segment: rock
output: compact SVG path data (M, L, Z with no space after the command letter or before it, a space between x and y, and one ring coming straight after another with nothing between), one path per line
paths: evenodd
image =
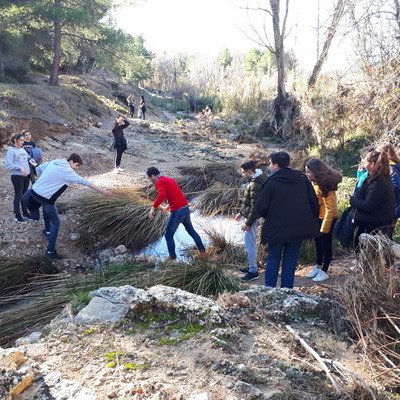
M18 346L24 344L29 344L38 343L42 335L42 333L40 332L32 332L31 334L20 338L16 340L16 345Z
M76 241L77 240L81 238L79 237L81 237L79 233L71 233L70 238L72 241Z
M127 249L125 245L122 244L120 245L114 249L115 254L125 254L127 251Z
M192 394L189 398L188 396L188 400L212 400L212 398L210 394L206 392L204 393L196 394Z

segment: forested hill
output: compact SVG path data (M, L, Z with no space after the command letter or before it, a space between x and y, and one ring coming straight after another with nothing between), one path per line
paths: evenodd
M130 94L134 94L137 100L142 93L147 97L149 112L153 119L163 119L163 114L156 105L152 104L152 94L133 85L118 83L115 79L102 77L78 76L64 76L60 78L61 85L57 87L48 86L48 79L44 76L31 74L30 79L35 83L22 85L4 84L0 86L0 103L3 111L0 115L0 145L6 144L11 134L24 129L30 129L35 132L35 138L40 139L47 135L53 135L59 133L72 133L81 131L89 125L96 124L114 116L118 113L127 114L126 97Z

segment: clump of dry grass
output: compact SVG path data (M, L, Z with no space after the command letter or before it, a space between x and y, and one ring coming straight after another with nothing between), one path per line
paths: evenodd
M398 271L384 269L387 264L391 259L389 239L382 235L366 235L363 241L358 259L360 265L357 273L349 277L338 292L339 298L347 313L350 323L353 328L376 379L389 387L400 385L400 320L399 316L400 302L400 275Z
M80 238L76 244L87 251L94 247L115 246L123 244L128 248L132 250L138 250L143 248L163 235L164 232L167 215L157 211L153 220L148 219L149 206L137 198L137 192L127 193L120 192L117 197L106 197L93 195L81 198L72 203L71 207L78 215Z
M52 263L40 256L32 257L28 257L0 257L0 297L13 292L23 293L24 288L24 284L30 280L34 274L41 273L53 273L57 271Z
M239 200L240 192L239 187L231 187L221 184L215 184L214 186L199 196L196 202L196 208L200 210L203 214L208 216L223 215L232 215L236 214L239 208Z
M225 292L235 292L241 289L240 280L231 274L228 267L219 261L214 260L207 256L195 257L190 263L176 263L167 267L162 269L159 274L153 276L154 284L161 284L174 287L207 297L211 296L213 297Z
M238 186L242 183L242 179L239 173L239 166L235 164L231 163L211 163L202 167L198 167L188 166L179 167L179 170L185 175L190 175L195 176L201 179L205 182L207 187L211 186L216 182L220 182L228 186Z

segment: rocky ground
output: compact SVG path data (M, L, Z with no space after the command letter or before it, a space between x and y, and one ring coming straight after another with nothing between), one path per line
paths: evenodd
M174 339L175 332L171 332L159 322L149 329L121 324L113 329L90 325L68 324L59 329L46 330L52 334L30 348L18 348L34 367L51 374L45 390L25 398L50 399L173 399L213 400L226 399L339 399L320 367L299 347L286 327L286 323L291 324L327 358L338 360L368 379L368 374L349 340L335 336L330 325L317 315L303 315L294 309L294 315L285 311L280 317L266 318L266 303L252 304L243 299L245 305L230 301L229 312L238 313L219 335L203 330L183 341L164 341L162 347L157 339L161 330L166 339ZM111 189L135 185L141 186L149 184L144 173L149 166L157 166L165 175L178 176L178 166L201 166L209 162L240 162L254 154L264 158L272 150L235 132L227 132L218 118L212 123L189 120L177 120L168 115L162 118L150 115L150 121L131 120L131 126L125 130L129 148L123 157L124 173L113 173L113 154L110 150L112 118L105 119L100 127L90 126L81 132L40 139L37 144L43 149L45 160L60 158L76 152L82 156L84 164L79 173L98 185ZM5 168L2 156L0 180L0 226L0 256L42 254L47 241L41 236L42 225L33 223L18 224L13 221L12 206L13 191L8 172ZM63 215L57 250L65 256L62 267L72 271L84 255L74 247L75 220L69 213ZM347 274L348 267L354 259L350 255L336 260L332 267L332 279L324 285L315 285L304 277L309 265L300 267L295 285L310 293L326 292L326 287L334 288ZM59 203L66 202L87 192L90 188L72 187L64 194ZM107 368L107 354L122 352L116 366ZM65 387L50 395L49 388L56 388ZM137 366L130 368L121 365L122 361Z

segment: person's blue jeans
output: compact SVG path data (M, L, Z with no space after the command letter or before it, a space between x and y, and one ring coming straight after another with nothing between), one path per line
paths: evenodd
M180 223L182 223L188 233L194 240L199 251L204 251L204 246L202 241L200 237L193 227L190 216L190 211L189 206L185 206L181 208L170 213L170 215L166 227L165 238L167 245L169 256L174 259L177 258L175 248L174 235Z
M282 259L281 282L281 288L293 288L295 272L302 241L298 242L284 243L268 243L268 252L266 260L265 281L265 286L270 287L276 287L279 269Z
M56 204L51 204L47 203L41 199L36 196L31 194L32 197L38 205L42 206L45 229L46 232L50 232L48 236L48 241L47 252L54 252L60 226L60 220ZM31 209L31 216L35 219L39 219L39 208L35 208Z

